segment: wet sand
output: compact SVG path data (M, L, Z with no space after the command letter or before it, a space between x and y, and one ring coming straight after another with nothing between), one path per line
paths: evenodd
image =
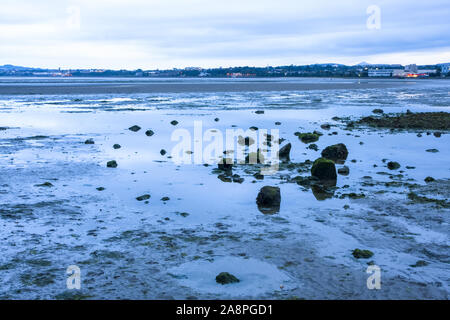
M295 82L273 81L265 79L260 81L256 79L249 81L245 81L225 79L223 82L215 83L193 83L173 82L168 83L156 82L147 83L137 82L140 79L132 79L130 84L130 80L113 82L112 83L104 82L85 84L68 83L52 84L13 84L8 85L0 84L0 95L25 95L40 94L44 95L69 94L121 94L144 93L172 93L195 92L246 92L269 91L294 91L317 90L354 89L365 89L388 88L414 85L415 82L399 80L373 80L339 79L331 80L327 83L317 83ZM136 80L135 84L132 80Z

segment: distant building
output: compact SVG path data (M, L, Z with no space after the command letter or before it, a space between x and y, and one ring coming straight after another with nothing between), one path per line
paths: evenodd
M368 72L368 76L371 77L391 77L393 74L394 70L392 69L380 69L377 68L373 69L369 69Z
M418 73L418 69L416 64L412 64L405 66L405 73L409 73L416 74Z
M442 75L449 74L450 72L450 63L443 63L445 64L440 64L441 69L441 73Z

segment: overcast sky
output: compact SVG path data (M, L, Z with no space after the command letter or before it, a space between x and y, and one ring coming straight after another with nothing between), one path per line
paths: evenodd
M60 0L0 0L0 65L9 64L38 67L134 69L139 68L148 69L198 66L202 67L255 66L324 63L332 62L348 64L355 64L364 61L371 63L432 64L450 61L450 0L399 0L379 1L317 0L311 1L289 0ZM380 10L380 19L375 11L366 9L375 4Z

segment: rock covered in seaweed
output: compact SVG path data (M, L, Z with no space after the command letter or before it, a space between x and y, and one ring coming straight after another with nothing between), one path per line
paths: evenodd
M280 187L264 186L259 192L256 200L258 208L262 213L267 214L271 214L278 213L280 209L281 199Z

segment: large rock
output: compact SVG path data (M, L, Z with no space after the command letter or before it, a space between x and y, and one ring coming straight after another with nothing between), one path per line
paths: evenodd
M318 178L321 182L325 182L327 184L334 185L336 184L337 176L335 164L332 160L327 159L323 158L318 158L320 159L315 160L312 166L311 171L311 175L314 177Z
M283 161L290 161L290 155L291 147L291 143L289 143L287 144L281 148L280 149L278 153L279 155L279 159Z
M222 272L216 276L216 282L222 285L241 282L240 281L240 280L233 275L227 272Z
M332 145L327 147L323 150L321 154L323 158L329 159L334 161L335 162L342 162L346 160L348 156L348 151L344 143L340 143L338 144Z
M258 208L262 213L267 214L271 214L278 213L280 209L281 198L280 189L279 187L268 186L264 186L259 192L256 200Z

